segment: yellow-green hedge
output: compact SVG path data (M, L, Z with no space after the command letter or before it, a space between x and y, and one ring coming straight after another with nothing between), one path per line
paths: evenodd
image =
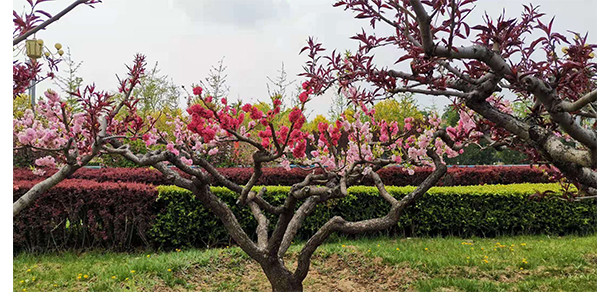
M571 233L584 234L596 232L596 200L568 202L547 197L539 202L530 200L528 196L538 191L552 190L559 191L559 186L555 184L511 184L499 185L437 187L432 188L413 206L408 207L398 224L387 231L368 234L370 236L380 235L419 236L445 236L450 235L466 237L529 234L564 234ZM202 247L226 244L229 238L222 225L189 191L173 186L160 186L158 202L159 212L149 234L154 242L161 247L194 246ZM316 209L306 220L297 235L297 239L307 239L332 216L339 215L348 220L361 220L382 216L387 213L389 206L379 195L375 187L358 186L349 188L347 197L339 200L333 200L320 205ZM238 196L225 188L213 187L212 191L231 207L247 233L254 237L257 224L248 209L233 204ZM266 199L273 204L280 205L291 187L284 186L267 186ZM387 190L397 198L401 198L415 187L391 187ZM273 225L276 218L269 216Z

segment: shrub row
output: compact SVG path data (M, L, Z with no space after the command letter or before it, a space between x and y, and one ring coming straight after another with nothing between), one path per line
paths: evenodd
M443 186L524 183L546 183L551 182L548 174L555 174L555 172L545 167L517 166L477 166L475 167L450 167L447 173L438 184ZM81 168L71 178L93 180L100 182L111 181L136 182L157 185L172 184L156 170L148 168L121 168L93 169ZM433 170L429 168L418 168L414 175L410 176L400 167L387 167L378 172L386 185L402 186L419 185ZM265 168L258 184L263 185L279 185L288 186L302 181L309 172L302 169L294 169L287 171L282 168ZM222 168L218 171L231 180L242 185L246 184L252 173L252 168ZM15 180L30 180L33 176L31 170L22 168L15 168L13 174ZM373 182L369 180L364 180L363 185L372 186ZM55 170L48 169L46 175L54 174ZM187 175L181 172L181 175Z
M528 196L538 191L548 190L559 191L557 184L515 184L509 185L466 186L450 187L434 187L415 204L407 208L399 223L387 231L368 234L374 236L381 234L393 236L459 236L463 237L480 236L486 237L504 235L535 234L588 234L596 231L596 201L569 202L548 197L540 201L529 200ZM206 210L189 191L173 186L160 186L159 202L164 206L150 232L151 239L162 247L192 246L201 247L226 243L229 238L219 221ZM376 187L353 187L348 190L349 196L343 199L330 201L316 209L304 222L298 234L297 241L309 238L326 222L333 216L338 215L349 221L362 220L382 216L388 212L390 206L379 196ZM257 223L246 208L231 206L246 232L254 238ZM288 192L289 187L268 187L266 198L273 204L279 204ZM213 188L214 193L227 202L234 202L238 195L224 188ZM401 198L415 187L388 187L388 191L397 198ZM276 218L270 217L270 221L274 224Z
M72 179L62 182L38 199L32 207L26 209L14 218L14 250L55 250L98 247L119 250L127 250L139 247L153 247L172 248L184 246L205 247L228 244L229 238L220 221L207 211L202 204L187 191L173 186L155 186L133 183L102 183L84 180ZM596 201L567 202L548 197L539 202L526 198L536 191L559 190L556 184L514 184L508 185L434 187L414 205L409 207L398 224L387 231L367 234L374 237L381 234L396 236L443 236L450 235L466 237L529 234L588 234L596 231ZM379 197L376 188L363 186L349 188L349 196L343 199L330 201L317 207L313 214L305 221L299 232L297 240L308 238L332 216L339 215L348 220L360 220L384 215L390 206ZM214 187L213 191L231 206L246 232L254 238L256 223L248 209L234 205L237 195L224 188ZM290 188L269 186L266 199L273 204L280 205ZM34 185L34 181L14 181L13 197L14 201ZM414 187L388 187L389 192L399 199ZM270 215L271 225L277 219Z
M160 210L154 206L158 193L154 186L135 183L117 183L107 182L101 183L88 180L71 179L62 181L48 192L40 196L31 207L27 208L13 218L13 230L14 250L42 251L98 247L119 250L124 250L139 246L151 246L147 233L156 215ZM37 181L13 181L13 201L15 201L34 185Z

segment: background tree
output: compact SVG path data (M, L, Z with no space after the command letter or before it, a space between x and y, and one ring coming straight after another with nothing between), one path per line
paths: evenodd
M172 80L166 75L161 75L158 66L158 62L156 62L154 67L146 71L140 80L140 85L135 88L133 92L134 97L140 100L138 103L138 110L141 116L148 116L156 113L165 112L162 110L167 110L174 111L179 108L179 104L181 96L180 87L174 84Z
M201 81L200 82L206 96L211 96L214 98L227 98L230 90L229 86L226 83L227 74L225 73L226 67L223 63L224 61L224 57L219 61L217 66L212 66L209 72L208 77L205 78L205 82Z
M596 122L585 124L576 122L578 118L597 120L593 105L597 97L597 66L594 52L596 45L587 43L587 37L571 31L572 39L553 31L553 19L545 20L536 5L525 6L520 17L510 18L503 13L496 18L485 16L482 23L466 23L466 17L474 8L476 1L466 0L402 1L390 0L386 1L346 0L334 4L357 13L357 18L368 19L374 31L379 24L391 27L389 34L369 34L365 30L352 37L360 42L359 50L346 58L333 51L329 56L322 56L323 47L311 38L301 52L308 51L310 59L303 75L311 79L315 94L322 92L335 82L345 89L361 81L371 85L357 91L352 99L369 103L382 97L391 98L392 94L406 92L450 98L460 109L460 114L470 115L476 122L476 129L482 133L481 138L488 141L492 147L509 147L526 153L532 162L554 164L585 196L597 196L597 141ZM410 62L410 72L375 66L373 53L379 46L396 48L403 54L395 63ZM508 100L494 93L506 90L535 102L524 120L515 116ZM453 133L454 129L447 129L449 135L459 140Z
M333 96L331 98L331 105L329 111L329 117L332 121L340 118L342 114L344 114L349 108L349 101L344 95L339 92L340 90L338 86L333 86L330 91L333 92Z
M377 102L373 107L375 111L374 117L379 120L394 121L398 122L399 127L404 127L406 117L407 118L411 118L415 120L423 120L424 116L417 107L415 101L411 95L407 94L399 94L393 99L388 99Z
M69 106L74 107L78 110L78 102L74 96L69 93L75 92L82 86L84 79L76 74L81 66L83 62L82 61L78 62L72 59L70 48L68 47L66 51L65 57L63 59L68 68L62 72L67 76L61 76L64 74L57 74L53 80L54 84L58 86L66 95L65 98L66 102Z

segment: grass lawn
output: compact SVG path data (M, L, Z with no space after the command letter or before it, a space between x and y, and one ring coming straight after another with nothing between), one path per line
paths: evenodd
M584 237L573 236L559 237L535 236L460 239L456 238L419 238L340 240L323 245L316 251L310 272L304 283L306 291L596 291L597 271L597 237L593 235ZM199 250L192 249L153 253L116 253L92 252L77 254L71 253L36 255L22 254L13 258L13 286L16 291L270 291L270 286L258 265L237 247L223 249ZM298 250L302 245L297 244L291 248L287 256L287 265L294 268Z

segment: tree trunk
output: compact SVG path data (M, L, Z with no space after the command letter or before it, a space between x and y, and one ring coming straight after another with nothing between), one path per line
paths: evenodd
M266 276L271 284L273 292L303 292L303 287L302 282L295 279L294 275L283 266L280 261L276 259L265 263L260 263L263 269Z

